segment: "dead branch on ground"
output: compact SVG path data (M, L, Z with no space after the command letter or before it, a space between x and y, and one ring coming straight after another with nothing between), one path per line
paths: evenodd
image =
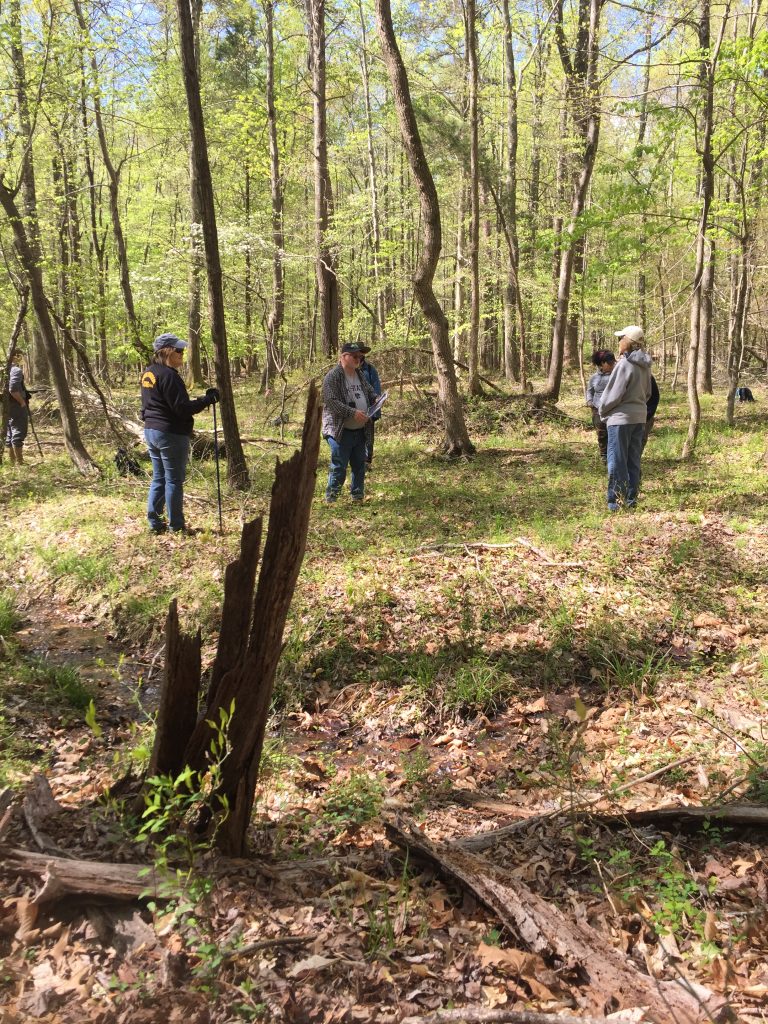
M388 838L418 859L427 861L441 874L468 891L497 916L500 922L536 953L555 959L563 969L579 972L588 986L587 995L599 1013L608 1008L626 1009L644 1006L648 1019L659 1024L691 1024L708 1019L714 1021L713 1010L723 1007L723 1001L707 990L692 985L683 979L663 982L643 974L587 924L569 920L556 906L547 902L516 878L495 868L485 859L443 844L433 843L412 825L405 827L394 821L387 821L386 828Z
M574 801L565 806L536 815L526 817L503 827L456 840L454 846L477 852L486 849L507 838L517 832L543 822L565 815L572 816L586 813L592 807L619 794L664 774L693 760L692 756L687 756L619 786L609 795L602 795Z
M158 898L164 882L175 881L175 876L162 876L151 865L121 864L93 861L85 861L45 855L3 845L0 849L0 859L6 872L13 872L37 878L44 884L34 898L35 903L52 902L68 896L88 896L101 899L134 900L141 897Z

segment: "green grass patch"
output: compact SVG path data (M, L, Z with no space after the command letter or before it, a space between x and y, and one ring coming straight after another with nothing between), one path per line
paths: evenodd
M94 698L93 691L83 682L78 669L70 665L55 665L43 658L37 658L24 663L20 674L26 682L43 690L43 699L50 701L84 712Z
M22 620L17 610L16 598L15 594L9 591L0 591L0 636L6 644L11 642L14 634L21 626Z

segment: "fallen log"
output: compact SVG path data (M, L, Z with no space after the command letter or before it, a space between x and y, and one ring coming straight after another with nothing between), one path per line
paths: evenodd
M663 806L629 811L613 814L591 812L589 818L601 824L619 826L623 824L636 825L654 824L659 825L675 824L683 828L699 828L708 822L718 826L737 827L768 828L768 808L764 805L734 804L719 806Z
M500 921L532 951L555 959L563 968L577 971L584 979L588 998L599 1013L642 1007L648 1020L660 1024L693 1024L700 1021L722 1019L714 1015L725 1007L722 999L681 977L679 981L659 981L642 973L588 925L569 920L557 907L544 900L519 880L496 869L485 859L447 845L433 843L412 826L404 828L396 821L387 821L386 827L388 838L417 858L428 862L443 876L457 882L496 915Z
M613 1014L608 1022L604 1016L599 1018L546 1013L537 1011L502 1008L490 1008L479 1006L469 1006L464 1008L439 1010L423 1016L411 1016L403 1018L400 1024L463 1024L635 1024L638 1020L636 1015Z
M570 818L585 817L590 814L588 809L610 798L606 795L599 795L586 799L582 799L552 810L534 815L520 817L513 823L485 832L479 833L456 840L453 845L463 849L478 852L507 839L516 833L557 817L566 816ZM614 789L610 796L614 798L620 794L666 773L691 761L691 757L687 756L629 781ZM506 811L499 807L499 812L514 814L513 810Z
M161 898L169 885L175 883L175 875L159 873L152 865L124 864L78 860L49 856L6 846L0 846L0 860L6 873L17 873L39 879L43 884L32 900L38 905L70 896L88 896L99 899L134 900L141 898Z

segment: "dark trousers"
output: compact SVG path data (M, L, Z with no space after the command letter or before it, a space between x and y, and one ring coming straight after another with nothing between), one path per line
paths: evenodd
M655 416L650 416L652 417L647 418L644 429L643 442L643 450L647 443L650 434L653 428Z
M606 459L607 455L608 436L607 425L601 420L597 409L592 407L592 416L593 424L597 433L597 439L601 458Z

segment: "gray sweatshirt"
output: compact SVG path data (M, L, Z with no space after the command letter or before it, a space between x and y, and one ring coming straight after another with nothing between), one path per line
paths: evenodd
M648 353L642 350L636 350L619 359L611 375L599 405L599 416L609 426L646 423L647 415L647 403L651 393L651 369L652 359Z
M599 370L590 376L587 386L586 393L586 403L588 407L598 408L601 398L610 378L611 374Z

